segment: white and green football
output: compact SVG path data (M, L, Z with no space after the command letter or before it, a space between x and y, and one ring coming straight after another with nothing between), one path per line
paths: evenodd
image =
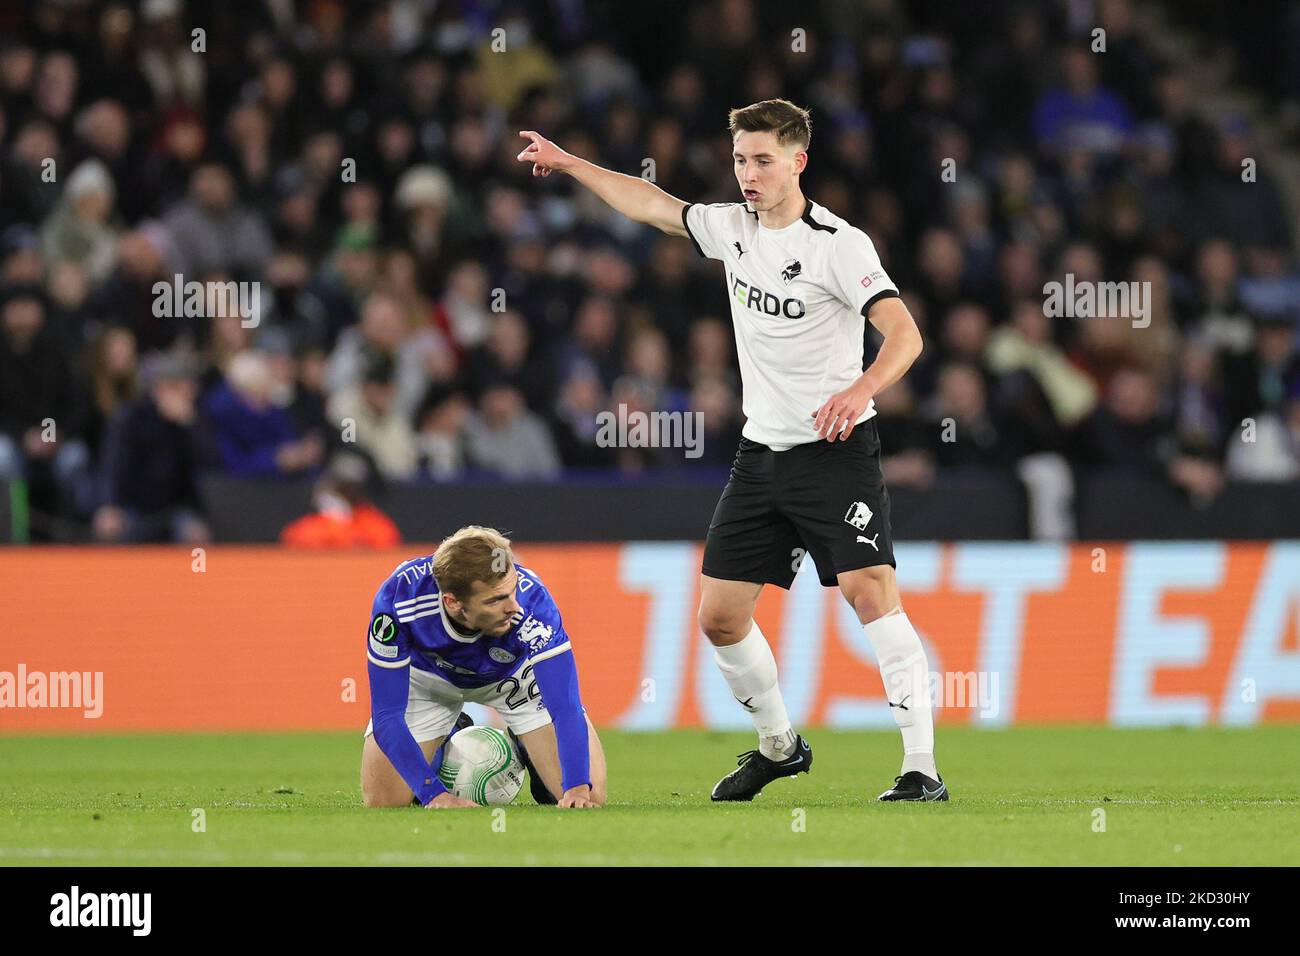
M439 777L450 793L483 806L496 806L510 804L520 791L524 780L524 767L505 732L488 726L472 726L456 732L446 745Z

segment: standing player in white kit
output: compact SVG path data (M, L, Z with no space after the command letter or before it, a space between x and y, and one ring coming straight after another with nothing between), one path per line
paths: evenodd
M887 491L882 480L873 396L902 377L922 351L922 337L865 233L802 195L799 177L807 165L811 128L809 112L781 98L730 111L735 175L745 202L688 205L643 179L600 168L561 149L534 131L520 132L530 143L518 156L538 176L566 172L622 214L674 236L689 237L702 256L723 261L736 336L747 422L730 477L709 527L703 562L699 622L731 691L753 720L760 742L712 791L712 800L751 800L772 780L810 770L812 749L792 727L780 690L775 659L752 614L764 583L789 588L804 553L812 555L823 586L838 586L855 611L877 656L890 708L902 732L904 754L900 774L879 800L944 801L949 793L936 768L927 658L919 637L901 607L895 573ZM884 335L876 360L862 371L866 320Z

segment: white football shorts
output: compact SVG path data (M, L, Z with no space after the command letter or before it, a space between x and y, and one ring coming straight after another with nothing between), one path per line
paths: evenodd
M406 722L416 742L424 742L446 736L453 726L465 702L473 702L495 709L515 735L522 735L551 723L551 718L542 701L530 663L526 661L519 670L498 682L480 688L462 689L436 674L411 666ZM373 719L366 726L365 737L373 734Z

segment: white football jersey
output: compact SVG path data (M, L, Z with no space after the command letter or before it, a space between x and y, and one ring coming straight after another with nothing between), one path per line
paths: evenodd
M683 210L683 224L700 254L724 262L742 381L742 406L747 419L742 435L779 451L819 439L812 414L831 396L852 384L862 374L866 313L875 300L899 294L865 232L808 200L802 217L782 229L766 229L745 203L688 204ZM875 416L874 400L857 422Z

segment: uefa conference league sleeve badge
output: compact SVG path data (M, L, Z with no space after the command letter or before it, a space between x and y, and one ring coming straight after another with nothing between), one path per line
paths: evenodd
M378 656L394 660L399 654L399 649L395 644L397 633L396 623L392 617L386 613L376 614L372 620L369 633L369 640L371 651Z

